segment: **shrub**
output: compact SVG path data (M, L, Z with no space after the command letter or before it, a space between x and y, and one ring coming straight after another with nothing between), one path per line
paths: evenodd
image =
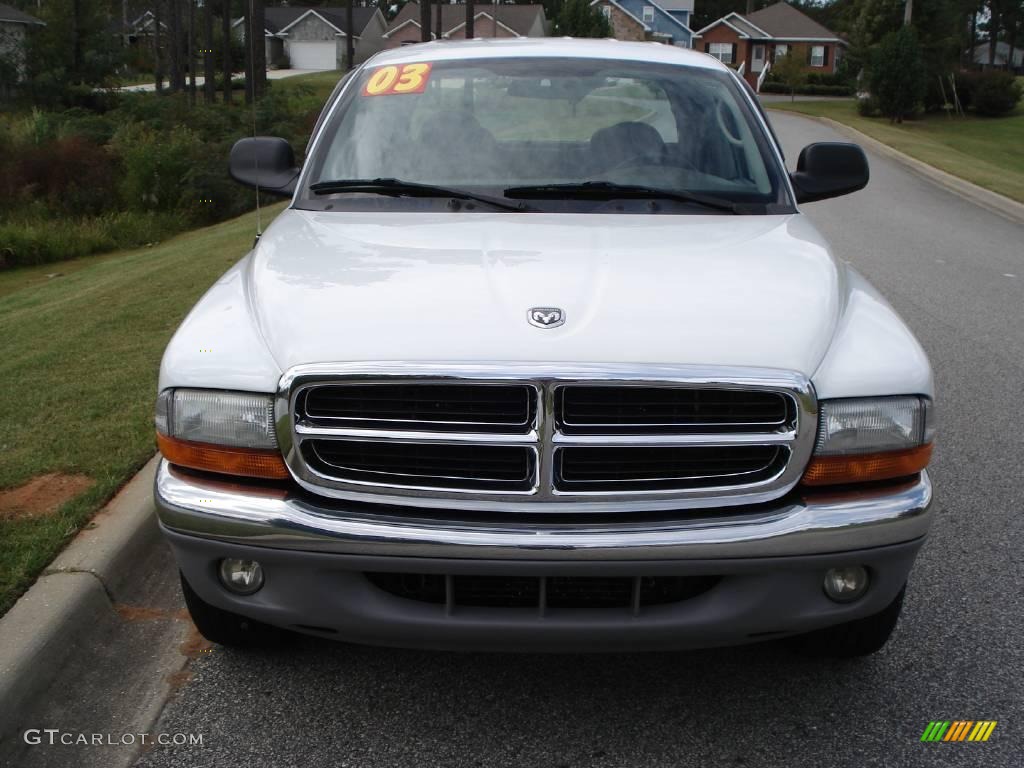
M818 85L808 84L793 88L793 93L801 95L833 96L842 97L846 97L852 95L851 88L845 85ZM761 85L761 93L786 94L790 93L790 88L784 84L779 82L771 82L767 81Z
M142 124L130 124L118 131L111 143L112 149L121 159L124 170L119 190L124 207L136 211L176 209L180 204L191 207L190 197L197 198L185 183L194 162L199 159L203 150L202 142L190 128L179 126L166 133L159 133Z
M1007 114L1014 110L1022 95L1022 90L1021 86L1012 73L1001 71L987 71L980 74L974 82L971 95L971 101L977 114L988 116L999 116Z
M902 26L896 31L888 33L883 39L874 55L870 73L870 89L872 94L877 97L882 114L897 123L913 113L923 101L926 86L924 65L916 31L912 26Z
M859 115L865 117L875 117L880 115L880 106L877 98L872 96L858 98L857 103L857 110Z
M49 211L59 214L81 215L96 214L110 207L110 199L117 171L117 164L102 146L79 136L67 136L44 144L24 146L11 165L6 179L2 182L5 186L5 198L32 197L45 199Z
M87 219L74 219L66 218L16 221L0 223L0 269L48 263L67 260L119 248L135 247L159 240L184 228L178 218L170 214L120 212Z

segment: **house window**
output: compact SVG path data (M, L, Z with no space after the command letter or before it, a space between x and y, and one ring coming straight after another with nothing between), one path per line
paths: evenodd
M647 6L643 6L642 13L642 19L645 24L653 23L654 19L655 11L654 6L645 5Z
M811 46L811 67L824 67L825 46Z
M612 9L610 5L603 5L600 9L602 14L607 20L611 21L611 13Z
M789 50L788 44L776 44L774 52L774 61L777 62L784 58L788 54Z
M733 43L710 43L708 53L722 62L727 64L731 64L733 60Z

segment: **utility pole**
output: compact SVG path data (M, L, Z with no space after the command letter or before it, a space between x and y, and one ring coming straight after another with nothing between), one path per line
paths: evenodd
M430 0L420 0L420 15L421 37L421 42L427 42L431 40L431 5Z
M475 12L473 0L466 0L465 4L466 8L465 37L469 39L474 37L474 20Z
M346 70L351 71L354 66L354 23L353 0L346 0Z

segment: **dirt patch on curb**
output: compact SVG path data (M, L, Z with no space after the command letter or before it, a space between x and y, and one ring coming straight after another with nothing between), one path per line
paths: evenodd
M57 473L50 473L33 478L21 486L0 492L0 519L9 520L39 518L53 513L63 504L87 490L93 483L92 479L84 475L68 475Z

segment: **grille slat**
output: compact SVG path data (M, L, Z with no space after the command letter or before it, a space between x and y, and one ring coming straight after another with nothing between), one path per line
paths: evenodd
M470 487L480 490L500 489L511 490L527 490L532 486L535 469L535 453L533 448L524 446L460 445L402 442L393 443L352 440L310 440L303 444L314 467L331 475L358 482L377 482L415 487Z
M374 428L487 431L498 429L526 432L534 421L536 393L529 385L398 384L376 383L327 385L313 388L306 394L304 406L305 416L314 423L331 423L342 422L352 426L363 425Z
M625 486L639 486L645 489L706 487L725 483L751 482L771 476L780 471L785 462L780 460L786 450L777 446L754 446L731 447L573 447L558 449L555 459L556 487L567 491L588 492L611 490Z
M556 398L559 424L567 434L681 432L696 430L749 431L770 431L783 425L790 416L788 399L779 393L742 390L670 387L567 385L558 389Z

